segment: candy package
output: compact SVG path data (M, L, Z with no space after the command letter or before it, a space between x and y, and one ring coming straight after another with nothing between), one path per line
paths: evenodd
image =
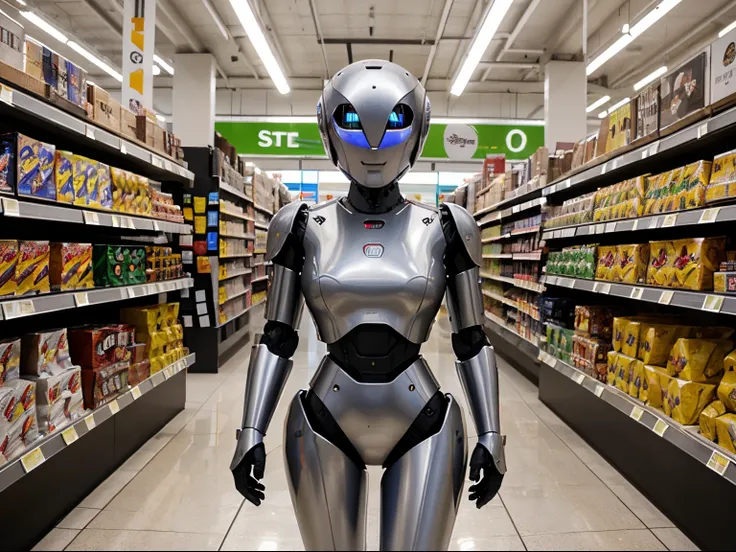
M715 422L717 437L717 441L720 446L732 453L736 453L736 414L730 413L726 413L716 418Z
M71 152L65 151L57 150L55 156L54 176L56 192L56 197L58 202L71 204L75 203L74 172L74 156Z
M703 383L711 382L723 372L723 360L729 350L733 349L733 344L729 341L715 341L692 338L679 338L672 348L667 364L667 372L670 376L677 377L683 380Z
M19 249L18 242L14 240L2 240L0 243L0 296L15 295L17 288L17 283L15 278L18 259Z
M19 378L20 357L21 345L20 339L10 339L0 341L0 387L7 381L10 381Z
M719 383L717 391L718 398L724 405L727 410L731 412L736 412L736 372L731 365L724 373ZM729 356L733 355L733 352L729 355Z
M84 271L91 274L92 245L75 243L52 243L50 247L50 281L52 289L56 291L66 291L80 288L80 277L85 277L84 285L86 286L88 278Z
M74 205L85 206L88 204L88 185L87 180L90 173L89 165L90 160L83 156L74 154L72 158L73 160L73 178L74 200Z
M648 365L644 365L644 376L638 398L648 405L658 409L663 409L663 404L665 396L666 387L669 382L669 378L666 373L666 369L656 366Z
M598 255L597 266L595 276L595 280L614 281L615 269L617 257L617 246L598 246Z
M673 287L700 291L713 289L713 273L719 269L720 264L725 258L725 248L726 242L725 238L689 238L670 242L672 246L672 261L673 271L672 278L668 284Z
M614 281L631 284L636 284L645 283L646 281L650 252L650 247L648 243L646 244L620 245L615 249L617 253L616 258L615 267L613 271Z
M672 255L675 251L671 243L666 241L654 241L650 243L650 256L647 271L647 277L646 281L648 285L664 287L669 286L673 278L674 268Z
M98 203L100 208L108 210L112 209L113 202L112 191L111 171L109 166L103 163L98 163L97 183L98 193Z
M112 400L128 388L129 362L118 362L98 370L82 370L83 393L85 408L92 409L96 408Z
M664 404L664 409L665 413L676 421L684 425L691 425L697 422L701 412L713 399L715 395L716 386L711 384L699 383L684 380L672 377L669 381L667 388L667 395Z
M705 203L712 203L726 200L732 197L736 196L736 151L731 151L715 156L712 167L710 181L706 189L705 198Z
M680 325L652 323L646 326L641 333L641 344L639 350L639 357L647 364L662 366L666 365L670 355L672 348L677 340L682 337L689 337L694 331L692 327Z
M73 367L56 376L37 378L37 416L40 429L45 433L54 431L81 417L84 411L82 390L81 371L80 367Z
M69 369L72 365L67 337L67 330L63 328L54 330L33 333L24 335L21 339L21 373L30 375L39 376L44 374L57 375Z
M25 379L17 379L6 382L0 389L0 426L5 426L16 423L26 412L35 411L36 397L36 382Z
M27 450L27 448L39 438L39 434L36 416L35 406L23 414L15 423L9 424L0 424L0 455L7 461L13 460Z
M29 293L46 293L50 292L49 270L50 250L49 241L22 241L19 245L19 253L18 262L15 273L16 286L16 295L23 295Z
M717 400L710 403L701 413L699 417L699 426L701 435L712 441L716 441L717 435L716 422L716 418L726 413L726 409L722 402Z

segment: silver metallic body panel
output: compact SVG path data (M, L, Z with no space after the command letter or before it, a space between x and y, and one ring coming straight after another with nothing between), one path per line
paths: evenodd
M275 214L269 225L267 239L266 261L270 261L280 252L285 242L288 235L291 231L297 215L307 204L301 201L296 201L286 205Z
M367 495L366 484L367 472L358 467L340 450L313 430L307 419L299 393L292 402L285 423L284 455L290 492L303 542L307 550L365 550L366 510Z
M265 434L292 367L292 361L280 357L270 352L265 344L253 345L247 374L245 403L244 407L242 428L256 428L260 433Z
M340 202L336 201L311 209L304 242L306 260L302 275L302 288L306 302L315 321L321 340L332 344L360 324L386 324L414 343L425 342L445 292L445 270L443 261L446 245L437 210L408 202L383 215L366 215L351 212ZM379 229L367 229L364 225L365 220L381 220L385 225ZM377 246L366 253L365 246Z
M474 267L453 277L453 285L448 286L447 303L452 330L456 333L463 329L484 324L484 311L483 300L479 280L479 267Z
M266 319L270 321L276 321L284 323L294 328L298 328L301 317L303 302L301 295L300 274L278 264L274 264L274 271L270 289L267 295Z
M448 548L460 501L465 477L467 454L467 446L462 412L451 395L446 395L449 402L442 428L439 432L411 449L384 473L381 484L381 550L444 550Z
M473 217L466 209L459 205L451 203L446 203L442 205L447 207L449 213L452 217L455 223L458 232L472 260L476 266L481 266L482 262L482 244L480 230Z
M425 360L421 357L392 381L385 383L358 383L346 373L329 357L325 357L312 380L310 386L327 408L367 465L381 465L434 394L440 389Z

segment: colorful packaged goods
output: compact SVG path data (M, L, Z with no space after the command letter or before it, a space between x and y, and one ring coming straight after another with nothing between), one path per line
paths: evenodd
M0 426L5 426L16 423L26 412L35 411L36 397L36 383L32 381L24 379L16 379L5 383L0 389Z
M99 186L98 171L99 173L99 164L97 161L87 158L85 167L86 173L85 179L86 189L87 205L94 208L101 209L102 207Z
M673 250L669 242L665 241L654 241L650 243L650 258L647 273L647 285L664 287L669 286L673 276L674 269L671 254Z
M725 238L689 238L670 242L673 246L673 278L672 287L688 289L698 291L713 289L713 273L719 269L719 265L725 258Z
M68 329L68 338L72 362L76 365L81 366L83 370L99 370L111 365L127 356L127 349L125 352L119 351L119 328L108 326L97 326L99 327L72 328Z
M595 197L595 207L592 219L597 222L627 218L634 218L643 215L646 177L640 176L597 190Z
M608 306L576 306L574 327L576 332L582 334L605 339L610 341L612 334L612 327L613 321L612 308Z
M606 382L608 385L615 386L615 379L617 368L617 364L621 355L615 351L609 351L607 355L607 365Z
M736 371L734 371L733 364L729 364L728 359L723 363L726 364L724 373L718 385L717 394L720 401L724 404L726 409L731 412L736 412ZM728 356L733 358L733 352Z
M72 158L73 162L73 175L74 205L85 206L88 204L88 185L87 180L90 174L90 160L83 156L74 154Z
M639 360L631 364L631 368L629 372L629 379L628 394L635 398L640 398L640 391L642 387L645 376L644 363Z
M614 281L631 284L645 283L650 252L649 243L645 244L619 245L616 249L617 253L615 266L613 271L614 275Z
M0 142L0 149L2 156L0 163L0 191L11 192L15 189L19 195L52 200L56 200L56 192L53 176L55 146L32 139L22 134L13 132L2 135Z
M97 183L98 195L97 203L100 208L108 210L112 209L113 200L112 197L112 191L111 170L109 166L103 163L98 163Z
M16 287L16 295L22 295L29 293L46 293L50 292L49 271L50 250L49 241L24 241L19 243L19 252L18 261L15 273Z
M617 246L598 246L598 257L595 280L614 281L616 263L618 255Z
M629 357L625 355L619 355L617 359L615 378L615 387L627 394L630 392L630 384L634 375L637 374L643 373L643 363L637 359Z
M86 277L85 272L91 274L92 244L66 243L50 243L50 278L51 288L55 291L65 291L77 289L84 287L89 283L90 278ZM85 281L80 281L80 277L84 277Z
M20 372L21 343L19 339L0 340L0 387L7 381L10 381L19 378Z
M13 460L19 456L35 441L39 438L39 434L36 416L36 409L32 408L26 412L15 422L11 424L4 424L0 423L0 455L7 461Z
M19 251L18 242L14 240L2 240L0 243L0 296L14 295L17 289L16 272Z
M36 382L37 386L37 411L38 423L42 432L46 433L54 431L78 419L84 413L81 374L80 367L73 367L56 376L38 378Z
M720 446L733 453L736 453L736 414L730 413L726 413L716 418L715 423L716 425L717 441Z
M736 150L718 155L714 158L712 168L710 181L706 189L705 198L705 203L713 203L729 199L736 196Z
M147 358L138 362L132 363L129 368L128 383L131 387L135 387L145 380L150 377L151 373L150 361Z
M546 228L566 226L588 223L593 221L593 210L595 198L595 191L583 196L564 201L561 206L550 206L544 225Z
M74 156L71 152L65 151L57 150L55 155L54 178L56 190L56 197L58 202L71 204L75 203L74 170Z
M596 272L596 245L588 245L586 246L577 246L564 248L559 252L549 252L546 268L547 275L548 274L587 279L593 279Z
M664 403L664 409L665 413L676 421L684 425L691 425L697 422L700 414L703 410L713 399L715 395L716 386L712 384L698 383L671 377L667 386L667 394Z
M639 350L639 357L647 364L662 366L666 365L670 356L670 352L679 338L688 337L693 333L693 328L681 325L651 323L642 329L641 336L641 344Z
M671 350L667 365L667 371L670 376L677 377L684 380L703 383L711 382L723 372L723 360L729 350L733 349L733 344L729 341L714 341L692 338L679 338Z
M129 362L125 361L121 362L117 362L99 370L82 370L82 381L84 401L85 408L94 409L112 400L128 388L128 378Z
M664 368L645 364L644 367L644 377L638 397L648 405L658 409L664 409L665 393L669 379Z
M582 370L587 374L601 381L606 381L607 365L607 355L611 348L610 343L601 339L593 337L588 337L577 334L573 336L573 348L572 359L574 366Z
M717 435L716 422L716 418L726 413L726 409L721 401L713 401L702 411L699 417L699 426L701 435L712 441L716 441Z
M63 328L23 335L21 339L21 373L35 376L48 375L57 375L69 369L72 365L69 348L67 330Z
M676 203L676 209L682 210L687 209L699 208L705 205L706 190L710 182L711 169L713 162L702 160L686 166L683 173L682 189L679 193Z
M145 248L134 246L93 245L93 253L94 281L96 286L105 287L144 283L146 276L145 271L146 267Z
M124 277L126 285L141 284L146 282L146 253L144 247L132 246L127 248L126 253L126 263L124 273Z

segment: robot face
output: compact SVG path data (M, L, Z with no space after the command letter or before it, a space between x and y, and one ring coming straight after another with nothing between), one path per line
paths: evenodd
M331 160L351 180L368 187L382 187L397 180L414 165L424 144L429 127L429 101L419 81L398 65L385 61L368 60L355 63L338 72L326 86L317 106L318 121L323 144Z

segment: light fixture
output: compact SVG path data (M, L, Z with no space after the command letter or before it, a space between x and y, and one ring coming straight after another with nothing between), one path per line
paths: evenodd
M27 6L27 3L23 0L16 0L17 3L22 6Z
M621 36L599 56L589 63L586 69L586 74L590 75L625 48L638 37L681 2L683 0L662 0L659 4L635 24L630 27L629 33Z
M513 0L494 0L493 4L487 14L479 30L464 62L453 84L450 93L456 96L461 95L475 70L482 57L500 25L503 19L513 2Z
M630 27L629 23L625 23L622 27L622 31L620 31L624 34L628 34L630 31Z
M163 116L159 114L156 114L156 118L161 122L166 122L166 118Z
M174 75L174 68L162 58L158 55L154 54L153 58L154 62L164 70L171 75Z
M736 20L719 32L718 37L721 38L727 34L736 27Z
M157 76L161 74L161 70L159 66L155 64L153 64L152 69L152 74L155 76Z
M593 103L586 108L586 113L590 113L596 109L600 107L612 99L611 98L610 96L606 95Z
M63 44L67 44L69 40L63 33L41 18L32 12L26 11L20 11L20 15L48 34Z
M656 79L661 76L665 74L668 70L666 66L662 66L636 83L634 85L634 90L637 91Z
M599 119L603 119L604 118L608 115L608 111L607 110L603 110L605 111L599 113L598 116Z
M100 59L75 42L70 40L67 44L70 48L78 53L83 57L107 73L119 82L123 81L122 75L105 62Z
M251 43L258 54L275 86L281 94L286 94L290 92L290 88L286 79L274 56L268 43L253 13L248 0L229 0ZM512 0L503 0L509 2Z

